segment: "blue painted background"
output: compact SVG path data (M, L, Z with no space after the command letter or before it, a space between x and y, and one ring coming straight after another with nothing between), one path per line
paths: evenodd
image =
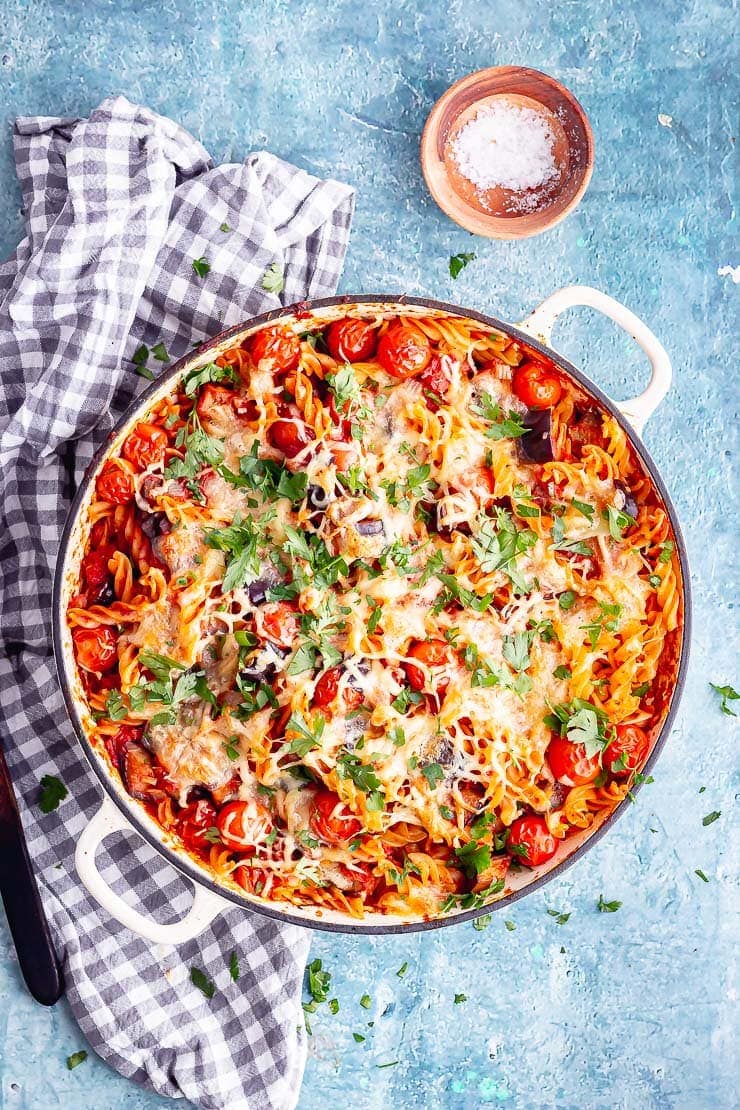
M202 140L217 160L233 160L263 146L319 175L332 175L357 186L357 213L341 290L421 292L518 319L555 288L573 282L594 284L625 302L652 326L673 357L676 384L645 435L674 495L689 541L696 611L693 660L681 712L652 784L608 837L564 877L475 932L469 924L421 937L363 940L317 937L313 951L333 973L340 1014L317 1013L300 1109L474 1108L500 1103L510 1107L729 1108L735 1105L733 1057L731 812L738 780L730 768L737 723L722 714L707 682L738 683L733 596L736 538L730 516L737 373L731 361L740 275L735 208L732 4L715 0L554 4L529 0L282 3L207 0L131 3L0 0L0 102L6 125L0 147L0 252L7 255L21 235L20 198L12 167L9 124L17 114L85 114L105 96L117 91L175 118ZM434 101L452 81L477 68L512 62L542 68L569 84L589 113L595 133L597 165L581 208L567 222L536 240L511 244L474 240L442 216L426 192L418 163L419 132ZM145 1110L170 1104L133 1087L93 1058L69 1074L64 1058L85 1044L62 1003L49 1013L34 1005L22 990L4 922L0 919L0 1104L10 1110L94 1107ZM618 398L637 392L647 370L642 357L614 327L582 309L560 324L559 347ZM455 283L448 276L448 256L464 249L478 255ZM624 904L616 914L597 913L601 893ZM548 907L572 914L563 926L545 912ZM723 816L707 828L701 818L714 809ZM372 996L369 1011L358 1004L365 990Z

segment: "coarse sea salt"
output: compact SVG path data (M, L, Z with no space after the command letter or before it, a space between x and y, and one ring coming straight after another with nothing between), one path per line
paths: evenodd
M462 127L452 143L452 155L462 175L481 191L498 187L517 192L541 188L558 176L558 169L554 156L555 137L548 121L535 110L508 103L498 103L482 108L475 117Z

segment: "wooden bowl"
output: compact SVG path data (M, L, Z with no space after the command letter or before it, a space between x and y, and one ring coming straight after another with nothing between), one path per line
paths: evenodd
M421 160L424 176L434 199L447 215L466 230L482 236L501 239L525 238L540 233L556 224L577 206L589 183L593 167L593 135L585 112L572 93L551 77L536 70L512 66L487 68L471 74L455 83L435 105L426 122L421 143ZM503 102L535 110L547 121L554 136L553 156L559 172L548 184L523 194L500 188L481 190L463 176L452 154L452 146L458 133L483 107Z

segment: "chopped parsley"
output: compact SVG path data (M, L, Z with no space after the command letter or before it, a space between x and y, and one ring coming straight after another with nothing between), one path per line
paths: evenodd
M618 911L622 907L623 903L617 900L605 901L602 894L600 894L597 906L599 912L604 913L613 913Z
M694 873L705 883L709 883L709 879L704 872L700 869L695 869Z
M572 672L567 666L560 664L553 672L553 677L560 680L567 680L572 678Z
M288 742L287 751L302 758L312 750L319 747L325 728L325 720L322 715L318 714L313 722L308 722L297 712L293 712L286 725L286 738L290 732L298 734L296 738Z
M277 262L272 262L265 270L261 283L262 289L269 293L278 294L282 292L285 286L284 273L282 266Z
M367 795L366 802L367 809L371 811L382 811L385 807L385 796L381 788L382 784L374 770L371 766L364 764L356 754L346 751L337 756L336 767L337 775L342 779L350 779L358 789Z
M230 976L233 981L238 981L240 977L240 970L236 951L233 951L230 958L229 969Z
M192 268L196 275L201 278L205 278L210 271L211 267L203 255L201 257L192 261Z
M328 970L324 970L321 959L315 959L307 965L307 987L313 1001L317 1003L322 1003L327 1000L332 976Z
M571 502L572 507L577 510L580 514L584 516L591 522L593 521L595 513L594 507L589 504L573 498Z
M430 789L434 790L439 783L444 779L444 771L442 767L439 763L434 762L425 765L421 769Z
M222 585L223 593L241 588L258 577L261 570L259 547L264 541L264 533L262 528L250 519L242 520L238 512L232 524L221 529L204 532L204 540L208 546L225 552L228 556L226 570Z
M39 806L42 813L47 814L56 810L61 802L68 796L68 791L65 785L58 777L50 775L44 775L40 781Z
M497 507L495 519L485 517L479 518L478 530L471 540L473 551L483 572L490 573L501 570L506 574L517 593L528 594L532 587L524 578L516 566L517 557L535 545L537 536L530 528L517 529L509 512Z
M623 511L618 509L614 505L609 505L602 513L602 517L607 521L610 534L615 541L619 541L623 538L623 534L628 528L637 523L635 518Z
M721 697L721 710L723 714L733 716L738 716L729 706L728 702L740 699L740 695L735 691L733 687L729 685L721 686L709 683L710 687Z
M558 596L558 603L561 610L566 611L570 610L576 602L576 594L571 590L567 590Z
M484 931L490 924L492 920L492 915L490 914L483 914L473 920L473 928L477 931Z
M118 721L124 719L127 715L127 708L123 702L120 691L116 689L110 689L106 697L106 711L108 718L112 721Z
M206 998L213 999L215 992L215 986L213 982L208 979L203 971L196 967L190 968L190 979L192 984L203 993Z
M476 256L474 252L461 252L449 257L449 273L451 278L456 279L462 271L471 261L475 260Z
M146 363L150 353L147 345L141 344L136 350L131 360L132 363L138 368L143 367Z
M506 919L504 923L507 931L516 931L516 925L514 921Z
M487 437L497 440L508 438L519 438L531 430L523 424L521 414L511 410L505 415L500 406L494 401L490 394L484 392L480 395L479 404L475 411L486 420L490 422L490 426L486 432Z
M67 1069L71 1071L72 1070L87 1060L89 1054L84 1050L80 1050L67 1057L66 1062Z
M151 353L156 360L165 363L171 361L165 345L163 342L159 342L152 348Z
M397 977L402 979L406 976L408 968L408 963L404 962L401 966L396 973Z
M588 759L600 754L609 742L610 737L607 733L608 718L605 712L591 703L576 697L571 703L562 703L552 708L552 712L544 717L544 722L546 726L576 744L583 744Z
M670 562L675 546L673 541L667 541L660 544L660 553L657 560L659 564L666 564Z
M454 996L454 1004L456 1005L467 1002L468 999L466 994L462 993L456 993Z
M410 706L420 704L423 700L423 696L420 691L416 691L407 686L403 688L397 696L392 700L391 705L398 713L405 714Z
M721 811L713 811L702 818L702 825L706 827L712 824L721 817Z
M564 913L554 909L547 909L547 914L555 919L556 924L563 925L567 923L572 913Z
M590 646L592 651L596 649L598 642L603 631L606 630L613 633L619 629L619 620L623 610L620 604L611 604L599 603L599 616L592 621L580 627L587 632Z
M232 366L226 366L222 367L210 362L199 368L194 369L184 376L182 383L184 391L188 396L193 396L202 385L212 382L230 381L234 383L238 381L238 375Z
M370 1009L371 1005L371 997L366 993L362 995L359 1001L359 1005L365 1009Z

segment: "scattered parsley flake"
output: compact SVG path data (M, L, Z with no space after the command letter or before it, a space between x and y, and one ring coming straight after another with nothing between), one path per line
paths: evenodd
M353 1038L356 1043L362 1043L366 1040L365 1036L356 1032L353 1032Z
M40 781L39 807L42 813L47 814L57 809L59 805L68 795L68 791L65 785L58 777L50 775L44 775Z
M210 265L202 255L201 257L192 261L192 267L197 276L204 279L210 271Z
M738 715L729 707L728 702L740 699L740 694L730 685L721 686L709 683L710 687L721 697L721 710L723 714L735 717Z
M515 931L516 925L514 921L506 919L504 923L507 931Z
M475 260L476 256L474 252L461 252L455 255L449 257L449 273L452 279L456 279L462 271L471 261Z
M153 347L151 352L154 358L158 361L165 363L170 362L170 357L163 342L159 342Z
M213 999L215 992L215 986L213 982L208 979L203 971L196 967L190 968L190 979L193 985L203 993L206 998Z
M555 919L556 924L563 925L569 920L571 913L564 913L554 909L547 909L547 914Z
M463 1003L468 1000L467 995L463 993L456 993L454 996L454 1003L455 1005Z
M219 230L223 233L231 232L232 228L225 221L219 226Z
M80 1050L67 1057L66 1062L67 1069L71 1071L88 1059L88 1053L84 1050Z
M710 825L720 818L721 814L721 811L713 811L706 815L702 820L702 824L705 828Z
M231 955L229 967L230 976L233 981L238 981L240 977L240 970L236 950Z
M261 283L262 289L269 293L278 294L282 292L285 286L283 267L278 262L273 262L265 270Z
M404 962L401 966L396 973L397 977L404 978L407 972L408 968L408 963Z
M371 1005L371 997L366 993L360 998L359 1005L365 1009L370 1009Z
M484 914L473 920L473 928L477 931L484 931L490 924L493 916L490 914Z
M704 872L700 869L695 869L694 873L705 883L709 883L709 879Z
M597 906L599 912L604 913L613 913L618 911L622 907L623 903L619 900L605 901L602 894L600 894Z

